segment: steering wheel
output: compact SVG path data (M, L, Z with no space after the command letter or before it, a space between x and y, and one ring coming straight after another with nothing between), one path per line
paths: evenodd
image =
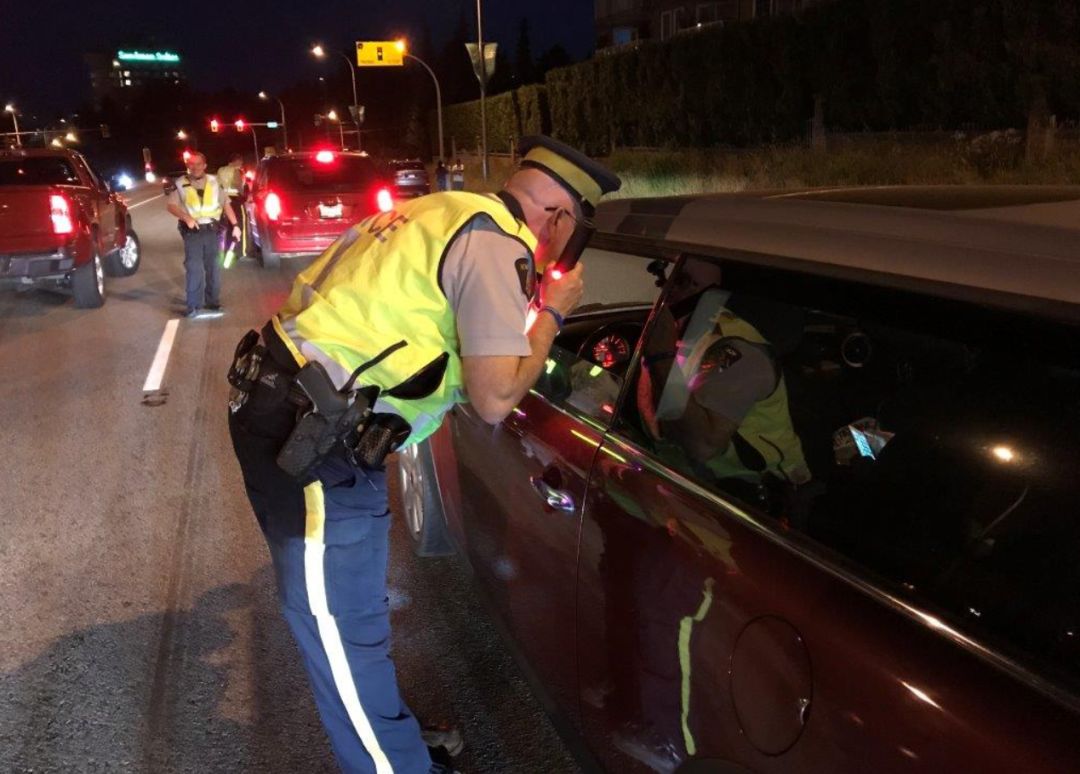
M585 337L577 352L579 358L591 362L620 377L626 374L637 341L643 329L643 324L631 322L617 322L602 325Z

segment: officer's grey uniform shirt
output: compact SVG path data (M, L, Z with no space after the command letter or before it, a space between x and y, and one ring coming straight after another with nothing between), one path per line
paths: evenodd
M756 403L768 397L775 390L777 382L777 368L766 347L741 339L726 339L727 343L739 352L740 358L727 368L710 373L694 385L693 392L696 402L704 408L740 425Z
M499 229L492 218L485 214L479 216L449 244L440 273L441 286L455 314L462 356L529 356L531 349L525 331L528 303L524 288L527 274L521 268L532 266L526 245Z

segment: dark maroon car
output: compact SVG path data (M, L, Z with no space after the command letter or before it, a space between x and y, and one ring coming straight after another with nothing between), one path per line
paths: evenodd
M1059 772L1080 770L1080 222L1080 188L932 188L701 197L614 202L599 208L599 235L585 259L589 304L568 320L537 386L501 425L490 427L464 404L428 443L400 455L405 511L421 553L439 553L452 542L467 556L530 673L600 767L611 772Z
M290 153L261 160L245 204L245 215L251 231L251 249L265 268L277 268L283 256L319 254L353 224L378 211L388 212L393 206L392 187L377 165L366 153L344 152L323 149L317 151Z

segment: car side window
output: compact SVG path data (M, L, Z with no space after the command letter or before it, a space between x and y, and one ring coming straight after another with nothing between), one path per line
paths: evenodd
M613 416L627 369L631 361L645 322L660 292L655 275L649 272L650 259L640 256L591 248L583 255L585 292L582 304L566 323L556 340L534 390L547 399L574 410L603 424L608 424Z
M943 620L1055 682L1080 692L1080 522L1076 515L1080 486L1074 463L1080 454L1080 367L1075 328L916 294L690 257L678 268L649 327L641 364L615 428L689 478L773 522L779 531L799 531L874 583L939 615Z

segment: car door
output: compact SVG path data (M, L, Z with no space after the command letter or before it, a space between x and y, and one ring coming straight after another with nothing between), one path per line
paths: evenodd
M607 337L594 335L606 325L626 326L631 335L641 327L657 291L643 259L593 250L585 256L586 288L593 284L590 299L604 303L571 318L557 340L538 383L504 421L493 427L481 420L467 404L458 407L451 418L450 436L456 463L457 510L464 534L465 550L476 573L533 672L565 713L575 718L577 701L574 622L578 535L587 475L621 387L621 375L590 360L595 343ZM622 355L614 365L623 365L633 344L620 339ZM621 278L615 283L603 281L614 274Z
M81 155L75 155L82 176L88 181L88 201L92 209L99 231L99 247L103 255L118 247L121 230L119 220L120 215L115 196L104 181Z
M913 294L689 256L676 271L644 337L643 361L631 370L614 425L601 444L587 488L580 547L578 625L582 726L593 754L611 771L673 771L689 759L709 760L720 771L1064 771L1076 768L1078 575L1074 570L1076 477L1050 460L1077 455L1080 368L1068 329L1001 318ZM706 417L680 429L670 389L686 417L692 402L728 412L741 435L750 426L785 452L763 464L732 440L735 458L678 432L713 433ZM730 339L754 340L778 365L775 387L739 411L715 397L737 395L752 351ZM738 333L698 347L694 332L699 309L703 318ZM659 318L691 299L674 317L685 321L668 330ZM656 366L671 359L676 363L663 378Z

